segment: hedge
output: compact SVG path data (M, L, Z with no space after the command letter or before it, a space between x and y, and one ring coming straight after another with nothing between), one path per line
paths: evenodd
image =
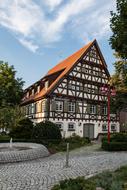
M127 142L112 142L108 143L107 141L103 141L102 143L102 147L104 150L111 151L126 151L127 149Z

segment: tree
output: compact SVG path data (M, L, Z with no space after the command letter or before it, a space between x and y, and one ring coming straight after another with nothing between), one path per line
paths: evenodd
M20 120L19 120L16 127L11 130L10 135L10 136L14 138L25 139L29 139L27 140L31 139L33 130L33 122L28 118L24 118Z
M116 7L117 11L116 13L112 12L111 13L110 26L113 33L113 34L110 38L110 43L112 47L122 58L126 60L127 58L127 0L116 0Z
M9 106L5 107L0 107L0 128L7 129L15 129L17 126L19 121L24 118L24 116L21 112L21 110L19 106L13 106L15 107Z
M117 59L118 60L114 63L115 69L115 73L116 74L112 75L111 80L111 84L115 87L117 94L116 92L116 96L115 99L112 99L112 104L111 104L113 109L112 109L114 113L115 110L119 111L123 109L127 108L127 60L125 63L122 58L117 55L119 54L115 54L115 55Z
M22 95L23 95L23 85L24 83L21 78L16 78L16 72L13 66L9 66L8 63L1 61L0 62L0 107L13 106L14 106L20 103Z
M9 129L15 127L16 127L17 123L23 116L21 113L20 107L17 105L20 103L23 93L23 85L24 83L21 78L16 78L16 72L13 66L9 66L8 63L1 61L0 62L0 128L4 128Z

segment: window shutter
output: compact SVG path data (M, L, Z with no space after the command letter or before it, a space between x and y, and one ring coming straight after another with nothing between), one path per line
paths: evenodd
M88 92L88 88L86 87L84 87L84 92Z
M100 109L100 115L103 115L103 106L101 104Z
M83 91L83 86L80 86L80 90Z
M99 114L99 107L100 106L96 105L96 114L100 115Z
M95 89L95 94L98 94L98 89Z
M56 109L56 104L55 100L52 100L51 105L51 111L55 111Z
M38 102L38 112L41 112L42 111L42 107L41 102Z
M77 101L76 104L76 113L80 113L79 105Z
M64 112L68 112L68 100L64 100Z
M90 113L90 104L87 104L87 113Z

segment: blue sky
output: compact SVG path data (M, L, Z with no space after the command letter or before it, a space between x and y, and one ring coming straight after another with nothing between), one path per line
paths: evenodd
M0 0L0 59L6 61L11 65L13 65L17 71L17 76L22 77L25 82L25 87L30 85L37 80L38 80L46 74L48 70L54 66L60 61L76 51L90 41L96 38L98 42L107 63L110 73L112 74L114 69L112 63L114 62L113 51L112 51L108 41L111 35L110 26L109 28L110 12L111 10L115 11L115 0L46 0Z

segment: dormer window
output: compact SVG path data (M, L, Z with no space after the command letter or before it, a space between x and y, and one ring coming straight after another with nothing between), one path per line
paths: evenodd
M27 98L29 98L29 90L26 95Z
M45 84L45 89L47 90L49 85L49 81L46 81Z
M37 93L41 92L40 91L40 86L41 85L37 86Z
M32 95L34 95L34 89L32 89Z

